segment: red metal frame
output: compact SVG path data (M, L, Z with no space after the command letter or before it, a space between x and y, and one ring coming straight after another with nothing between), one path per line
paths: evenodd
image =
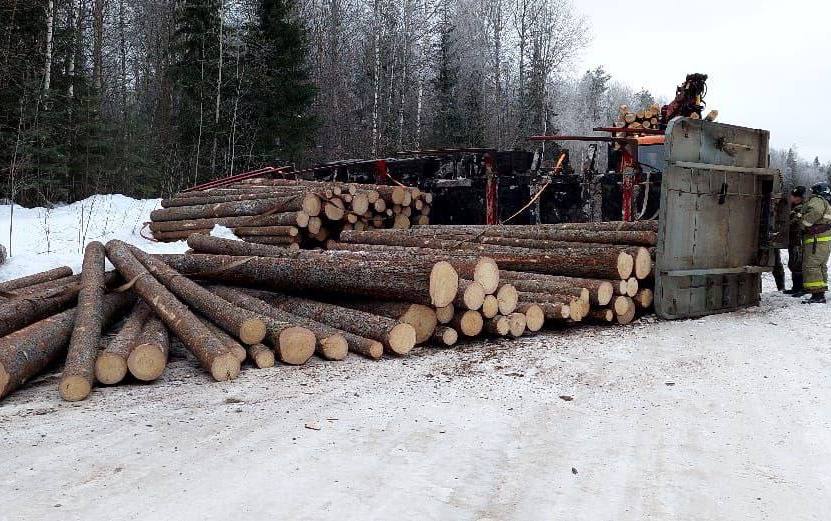
M485 191L486 213L486 225L494 225L498 224L498 178L496 175L495 163L494 156L490 153L486 153L483 158L485 171L486 184Z

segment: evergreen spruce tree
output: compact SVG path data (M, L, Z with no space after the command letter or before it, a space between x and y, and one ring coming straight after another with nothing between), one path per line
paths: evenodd
M443 147L452 147L459 146L463 140L462 119L457 101L458 75L459 68L454 39L455 29L446 1L443 6L442 17L439 28L439 37L437 53L437 67L436 76L433 82L436 100L436 109L434 131L435 145Z
M306 38L302 24L296 18L296 0L259 0L257 25L249 34L248 47L251 75L251 84L244 102L245 108L251 119L253 130L253 163L258 164L272 164L301 159L304 151L312 145L318 122L308 112L316 92L315 86L310 82L306 64Z

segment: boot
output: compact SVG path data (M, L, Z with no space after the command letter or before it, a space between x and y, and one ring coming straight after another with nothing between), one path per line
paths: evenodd
M803 289L798 289L800 290L792 290L792 292L788 293L791 297L795 297L798 298L803 297L810 294L809 293Z
M826 299L824 291L823 293L813 293L810 298L803 301L802 304L826 304Z

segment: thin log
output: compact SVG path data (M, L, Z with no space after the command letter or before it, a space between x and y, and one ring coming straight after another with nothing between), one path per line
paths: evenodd
M532 303L522 303L517 306L516 312L525 314L526 323L526 327L529 331L534 332L540 331L544 325L545 321L545 315L543 310L538 304Z
M151 314L150 309L142 302L138 302L124 322L120 330L109 342L104 349L98 356L95 362L95 377L98 382L108 385L116 384L122 381L128 372L127 360L135 344L138 337L141 333L145 323Z
M551 288L558 287L566 288L570 287L583 288L589 290L590 302L595 305L605 306L610 303L615 293L615 284L619 281L613 281L597 279L576 278L515 271L502 270L500 274L504 280L512 283L521 280L541 281L551 285Z
M263 344L255 344L247 347L248 357L253 361L255 366L260 369L274 367L276 361L275 352Z
M455 306L451 303L446 306L435 307L436 317L439 324L448 324L452 321L455 314Z
M318 215L319 211L315 214L311 201L317 199L309 194L305 196L297 195L279 198L250 200L235 202L220 203L209 205L179 207L158 209L151 212L151 221L178 221L190 219L198 219L245 216L254 216L266 213L278 213L302 211L311 216Z
M239 342L209 320L204 317L200 316L198 317L203 324L216 338L220 340L226 348L239 362L241 364L246 360L247 354L247 350Z
M10 292L36 285L57 280L72 275L72 268L65 266L61 267L10 280L2 282L0 282L0 293Z
M78 295L78 303L74 326L59 387L60 396L67 401L78 401L89 397L94 381L96 356L100 345L103 326L103 298L106 290L105 273L105 263L106 253L102 243L94 241L86 245L81 274L81 288Z
M508 318L502 315L497 315L484 321L484 330L489 334L493 336L507 336L510 332L510 323Z
M217 225L233 229L240 227L267 226L292 226L307 227L310 217L303 212L287 212L267 215L215 218L192 219L184 220L150 222L149 227L152 232L162 232L210 229Z
M162 375L167 363L169 351L169 335L166 325L154 314L145 323L127 359L127 368L132 375L139 380L148 382L156 380Z
M518 338L523 335L526 329L526 314L519 312L515 312L508 315L509 326L509 335L514 338Z
M499 304L498 300L495 295L486 295L484 299L481 311L484 318L488 319L493 318L499 313Z
M514 312L519 302L519 293L515 287L511 284L506 283L500 286L495 295L497 299L500 314L507 316Z
M412 325L416 332L416 344L422 344L430 339L438 323L435 310L425 305L391 301L382 301L362 299L343 299L335 302L339 305L394 319L400 322Z
M431 337L431 344L441 347L450 347L456 344L458 340L458 332L451 327L443 326L438 326Z

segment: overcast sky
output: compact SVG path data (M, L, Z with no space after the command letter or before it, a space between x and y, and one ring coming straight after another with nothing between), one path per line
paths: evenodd
M580 72L602 64L613 77L635 88L646 87L654 94L671 98L687 73L698 72L709 74L707 109L719 109L719 122L770 130L772 146L779 148L797 145L802 156L810 160L818 155L823 163L831 161L831 3L827 0L700 0L693 2L642 0L634 3L617 0L573 0L575 7L589 19L593 39L578 65Z

